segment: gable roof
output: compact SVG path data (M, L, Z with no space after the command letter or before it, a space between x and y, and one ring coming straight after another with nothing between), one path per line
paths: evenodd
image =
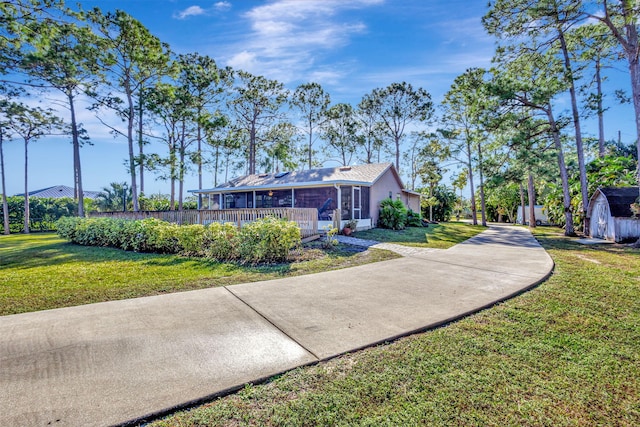
M42 198L74 198L74 188L69 187L64 185L58 185L38 190L32 191L28 193L29 197ZM100 192L96 191L83 191L84 198L95 199ZM24 197L24 193L15 195Z
M595 200L598 194L603 194L609 205L610 212L612 217L632 217L633 213L630 206L633 203L635 203L639 196L639 187L602 187L597 190L592 197L590 203Z
M189 190L194 193L208 193L229 190L235 191L252 190L263 188L298 187L339 184L346 185L373 185L387 170L391 169L395 177L402 186L400 177L391 163L381 163L379 164L368 164L306 170L265 174L255 174L242 176L220 185L212 189Z

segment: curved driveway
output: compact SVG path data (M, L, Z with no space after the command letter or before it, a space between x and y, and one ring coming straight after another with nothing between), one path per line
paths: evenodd
M283 279L0 317L0 425L23 426L98 426L124 423L204 400L290 369L446 323L515 295L543 281L553 269L553 261L524 227L493 226L474 238L446 250L406 250L403 258L341 270Z

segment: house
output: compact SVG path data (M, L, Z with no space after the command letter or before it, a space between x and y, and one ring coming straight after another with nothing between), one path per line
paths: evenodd
M420 212L420 194L405 189L395 167L390 163L381 163L305 170L301 171L256 174L239 177L212 189L190 190L191 194L202 195L200 209L243 209L289 207L318 209L319 228L333 223L334 210L340 209L341 220L357 219L359 230L374 227L378 219L380 202L386 198L401 199L407 207L416 212Z
M590 220L589 231L590 236L594 238L599 238L619 242L640 239L640 219L635 216L631 208L631 204L635 203L640 194L639 187L625 187L621 188L613 187L605 187L597 189L590 200L587 216Z
M28 194L30 198L74 198L75 189L64 185L57 185L50 187L46 188L29 192ZM83 191L84 198L91 199L95 199L101 192L95 191ZM15 195L17 196L24 197L24 193Z

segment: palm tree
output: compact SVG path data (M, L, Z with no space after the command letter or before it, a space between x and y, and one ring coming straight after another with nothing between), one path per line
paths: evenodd
M114 211L126 211L124 202L126 198L126 206L132 201L132 193L130 188L128 188L125 182L120 183L112 182L109 187L103 187L101 192L96 196L96 202L98 209L103 212Z

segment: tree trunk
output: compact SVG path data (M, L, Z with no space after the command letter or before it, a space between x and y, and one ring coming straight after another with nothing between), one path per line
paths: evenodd
M4 234L9 235L10 234L9 213L7 197L6 192L5 169L4 165L3 146L3 138L4 134L0 128L0 172L2 184L2 196L3 212Z
M28 139L25 138L24 143L24 233L27 234L30 232L29 226L30 218L29 205L28 182Z
M138 137L139 153L139 169L140 189L140 193L143 194L144 192L144 152L143 129L143 114L142 95L139 98L139 112L138 117L139 121L138 126L138 131L139 139Z
M68 98L71 118L72 138L73 147L74 169L74 178L75 198L78 204L78 217L85 217L84 208L84 199L82 179L80 153L80 146L79 137L76 118L74 101L72 93L68 93Z
M216 145L215 159L214 170L214 187L217 187L217 180L219 165L219 152L220 150L219 145Z
M603 99L602 89L601 66L600 59L597 59L595 64L596 72L597 98L597 107L599 136L598 141L598 155L601 159L605 154L605 145L604 122Z
M469 141L467 141L467 154L468 178L470 190L471 207L472 217L472 221L473 225L478 225L477 220L477 214L476 205L475 192L473 180L472 162L471 151L471 145Z
M560 42L564 58L565 69L568 76L572 110L573 121L575 130L576 146L578 161L581 192L582 210L581 215L583 222L584 232L588 234L587 213L588 205L589 201L588 196L588 188L583 143L581 135L581 130L575 85L575 81L569 55L564 36L563 30L558 28Z
M312 124L310 121L309 134L308 153L308 161L309 169L312 169Z
M201 126L202 125L198 124L197 131L197 150L198 172L198 190L202 190L203 186L202 157L202 131ZM198 192L198 206L202 206L202 194ZM199 112L199 116L202 114Z
M398 174L400 174L400 139L397 135L395 138L395 145L396 149L395 156L396 160L395 161L396 171L397 169Z
M486 208L484 191L484 187L482 167L482 151L481 144L482 143L478 142L478 153L479 173L480 185L481 211L481 216L482 226L487 226L486 219Z
M128 140L129 169L131 182L131 188L133 211L136 212L139 210L138 199L138 192L136 180L136 168L133 141L134 141L133 132L134 114L135 114L133 101L131 92L127 89L128 109L127 138Z
M534 182L534 178L532 173L528 173L528 184L527 188L529 203L529 228L536 228L535 206L536 200L535 195Z
M249 153L249 163L248 174L251 175L256 173L255 163L256 161L256 131L255 122L252 122L250 130Z
M181 211L183 210L183 202L184 180L184 172L185 150L182 146L180 150L179 169L179 176L178 183L179 181L178 202L178 210Z
M563 193L563 201L565 220L565 236L575 236L573 221L571 210L571 199L569 189L568 177L559 130L558 131L550 103L547 107L546 112L551 129L552 135L557 152L557 158L560 171Z
M524 225L526 221L526 206L524 194L524 188L521 181L520 181L519 186L521 203L522 221L522 225Z

